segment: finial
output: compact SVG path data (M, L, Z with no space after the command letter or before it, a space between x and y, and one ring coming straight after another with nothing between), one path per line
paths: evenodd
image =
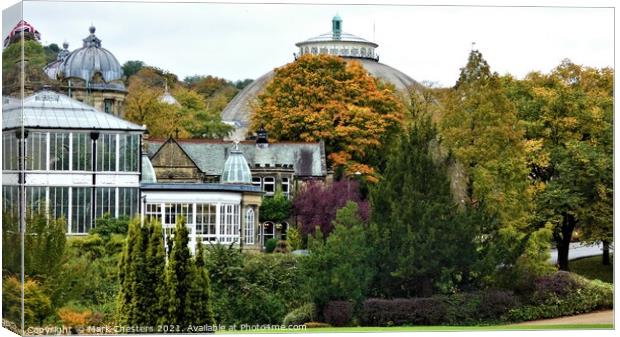
M178 139L179 137L179 128L177 128L179 127L175 128L175 139Z
M476 42L471 42L471 50L472 52L475 48Z
M69 43L66 41L64 41L62 47L63 45L63 49L67 50L69 46Z
M240 140L239 142L238 138L234 138L233 140L234 146L234 150L237 151L239 150L239 144Z
M91 26L89 28L89 32L92 34L94 34L96 30L95 26L91 23Z

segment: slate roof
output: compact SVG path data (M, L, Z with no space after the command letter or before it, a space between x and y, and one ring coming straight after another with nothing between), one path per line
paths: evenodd
M274 168L278 165L291 165L296 175L300 177L323 177L327 175L324 145L320 142L307 143L303 142L283 142L271 143L265 148L258 148L254 141L242 141L238 145L251 169L259 168ZM221 175L226 161L231 151L234 147L234 143L217 140L194 139L184 140L171 140L153 139L147 141L147 152L152 159L164 142L176 141L196 164L201 171L208 175Z
M146 131L146 128L122 119L113 115L99 111L93 107L61 94L48 90L43 90L23 99L23 107L20 100L8 99L3 101L2 114L3 130L17 128L22 126L22 106L23 108L23 123L26 128L61 129L116 130L139 131Z

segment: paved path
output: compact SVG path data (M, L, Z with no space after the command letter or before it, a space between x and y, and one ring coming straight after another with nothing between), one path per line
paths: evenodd
M551 319L539 320L519 323L513 325L543 325L566 324L614 324L614 317L613 310L604 310L606 311L601 311L578 315L573 316L569 316Z
M569 260L574 260L580 258L602 255L602 244L587 245L577 242L570 244L569 255ZM550 252L551 258L550 256L549 262L553 264L557 264L557 250L553 248ZM613 248L609 250L613 252Z

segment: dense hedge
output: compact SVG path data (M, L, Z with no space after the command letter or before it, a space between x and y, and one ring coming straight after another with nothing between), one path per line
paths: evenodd
M512 309L505 318L510 321L524 321L557 317L562 316L579 314L589 312L596 310L613 308L613 285L597 280L591 281L576 275L564 272L559 272L548 277L542 278L536 281L536 289L531 298L531 302L525 305Z
M325 322L333 326L344 326L349 324L352 322L353 314L353 304L348 301L329 301L323 310L323 314Z
M477 292L453 294L426 298L390 299L368 299L364 301L359 315L360 323L367 326L430 325L478 325L504 323L550 318L589 312L595 310L613 308L613 285L596 280L592 281L567 272L558 272L547 276L536 279L531 291L518 296L511 291L495 289L489 289Z
M364 325L371 326L415 325L434 325L441 324L447 313L446 303L440 297L434 297L430 298L406 298L388 300L384 299L369 299L363 302L360 318L360 322Z

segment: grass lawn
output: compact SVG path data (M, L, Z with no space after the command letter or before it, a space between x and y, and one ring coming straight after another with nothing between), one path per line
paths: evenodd
M277 330L269 329L225 331L218 331L217 334L245 334L302 333L340 333L383 332L406 332L457 331L505 331L536 330L589 330L602 329L606 330L613 329L613 324L556 324L554 325L531 325L527 326L519 325L474 326L415 326L393 327L334 327L303 329L305 330L287 329Z
M607 266L602 265L602 255L598 255L600 256L589 257L570 261L569 265L570 271L576 273L589 279L596 279L613 284L613 255L610 256L611 264Z

